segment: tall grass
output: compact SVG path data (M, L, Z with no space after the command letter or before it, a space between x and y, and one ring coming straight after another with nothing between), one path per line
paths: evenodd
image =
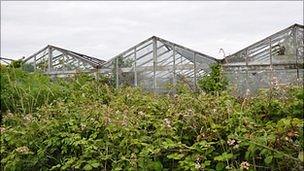
M31 113L36 110L36 108L41 106L45 104L49 104L51 102L55 99L64 94L64 87L59 84L53 82L47 77L40 73L26 73L20 69L4 67L1 67L1 72L0 76L1 80L1 111L5 112L8 110L15 113L21 113L25 114L27 113Z

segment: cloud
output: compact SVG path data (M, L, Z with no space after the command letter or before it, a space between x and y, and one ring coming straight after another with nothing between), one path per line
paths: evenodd
M38 2L33 1L29 2L17 2L1 1L1 57L18 58L31 55L48 44L51 44L103 59L108 59L118 54L124 50L154 35L161 37L212 56L221 57L218 49L223 48L227 54L235 52L246 46L295 23L303 24L303 3L299 1L289 2L208 2L201 1L183 2L140 2L136 1L120 2L115 1L111 2L100 1L80 2L61 2L57 1L51 2Z

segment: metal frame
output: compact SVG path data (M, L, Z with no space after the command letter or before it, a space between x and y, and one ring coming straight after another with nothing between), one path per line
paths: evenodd
M58 47L57 46L47 45L47 46L27 58L23 62L24 64L28 64L32 66L34 70L39 70L47 74L52 75L70 75L74 73L85 72L97 72L97 71L105 61L94 57L89 56L69 50ZM40 67L47 61L47 67Z
M299 57L299 50L304 48L303 44L304 26L302 25L295 24L291 26L265 38L233 54L226 57L222 60L222 65L225 73L236 88L238 92L237 95L243 96L246 91L253 93L260 88L271 88L276 85L295 84L299 84L299 82L303 82L303 78L300 77L299 70L303 70L304 63L303 62L304 57L303 52ZM250 82L255 82L263 76L263 83L268 83L268 86L262 86L258 84L247 84ZM245 76L240 78L237 82L233 83L233 79L239 74L243 74L245 71ZM289 70L289 74L294 72L296 74L290 75L283 74L283 72ZM239 84L245 80L246 84ZM297 43L302 41L302 46ZM285 81L287 80L294 80L292 81ZM299 60L302 59L302 62Z
M176 87L177 82L183 82L186 80L188 85L192 86L193 90L197 90L197 81L199 77L210 72L210 65L217 63L221 63L225 73L233 84L236 77L240 74L244 76L237 79L235 86L242 92L255 89L261 85L251 85L255 80L263 77L265 84L272 86L273 79L277 77L283 77L279 80L290 80L290 77L295 77L297 81L303 81L303 77L304 55L304 41L303 36L304 29L303 25L295 24L291 26L265 38L221 60L216 59L210 56L177 44L155 36L149 38L126 50L107 61L102 60L55 46L49 45L30 56L24 60L24 64L30 64L35 70L39 70L50 75L71 75L79 72L108 74L114 78L116 87L125 85L138 86L150 91L157 93L169 91L165 84L171 84ZM296 75L286 75L278 73L285 70L291 72L295 71ZM254 72L261 75L255 77ZM265 77L259 73L266 73ZM1 62L5 59L1 57ZM293 82L283 81L289 83Z
M100 67L104 68L108 68L108 70L104 70L104 74L110 72L112 76L115 76L115 83L117 88L122 85L140 86L144 89L157 93L166 92L169 90L166 84L171 84L175 86L182 76L188 78L188 84L193 85L195 91L197 78L197 70L206 70L200 73L207 73L210 71L209 64L219 63L219 61L212 57L185 47L163 39L158 37L153 36L117 55L106 62ZM130 60L132 64L128 64Z
M9 58L8 58L0 57L0 62L5 64L9 64L14 60Z

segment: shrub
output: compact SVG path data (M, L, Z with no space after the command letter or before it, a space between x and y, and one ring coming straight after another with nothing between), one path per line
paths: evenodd
M216 94L221 92L222 91L226 90L228 86L228 82L226 78L223 74L221 69L221 65L217 64L215 64L211 66L211 71L209 74L202 76L202 78L198 80L198 82L197 83L200 89L207 93Z
M39 76L35 74L28 77L38 77L42 81L40 87L44 84L55 84L49 87L52 92L56 92L56 85L60 87L61 93L57 94L52 101L45 101L36 107L38 108L29 113L24 110L4 113L1 128L1 170L162 170L258 170L303 170L303 118L299 115L300 105L303 100L303 88L289 88L278 96L274 96L271 100L262 92L258 96L241 101L223 91L220 95L206 94L196 94L186 91L173 96L157 95L143 92L139 89L128 87L114 90L110 87L86 77L75 78L73 82L65 81L50 82L43 76ZM27 75L19 73L17 79L26 80ZM3 99L8 100L11 94L4 94ZM18 90L12 87L11 92ZM2 80L4 85L10 84ZM26 81L20 81L26 85Z

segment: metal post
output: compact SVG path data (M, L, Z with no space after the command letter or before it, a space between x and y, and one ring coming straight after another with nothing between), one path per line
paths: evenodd
M247 90L249 90L249 85L248 83L249 79L248 81L249 77L249 73L248 72L249 68L248 63L249 63L248 59L249 61L248 56L248 49L246 49L245 52L245 59L246 65L245 72L246 76L245 76L246 90L246 97L247 95Z
M153 83L153 90L155 94L156 91L156 70L157 54L157 44L155 36L153 39L153 80L154 78Z
M270 61L270 65L272 69L272 41L271 43L272 39L270 37L269 39L269 47Z
M34 59L34 71L36 71L36 58L37 58L35 54Z
M270 62L270 85L272 90L273 78L273 68L272 53L272 40L273 39L269 38L269 48Z
M197 73L196 58L196 54L194 51L193 55L194 67L194 89L196 92L197 88Z
M101 70L97 68L95 72L94 71L95 80L99 80L99 70Z
M173 84L175 88L176 85L176 49L175 45L172 46L173 50Z
M49 75L51 73L52 69L52 49L50 45L48 48L48 69Z
M64 53L63 58L63 65L62 63L63 67L63 71L66 71L66 63L67 53Z
M299 75L298 57L298 51L297 36L296 38L297 34L296 36L297 32L297 28L295 27L294 26L293 31L294 35L293 33L294 38L293 36L294 40L295 51L296 63L297 76L297 80L299 80L300 76ZM299 82L300 81L297 81L297 85Z
M134 49L134 84L136 88L138 84L137 79L136 63L137 62L136 59L137 61L136 50L136 46Z
M116 74L115 72L116 76L116 88L118 88L119 84L119 80L118 75L119 77L118 70L118 65L119 67L118 62L118 58L120 57L118 57L115 59L116 63L115 61L116 70Z

